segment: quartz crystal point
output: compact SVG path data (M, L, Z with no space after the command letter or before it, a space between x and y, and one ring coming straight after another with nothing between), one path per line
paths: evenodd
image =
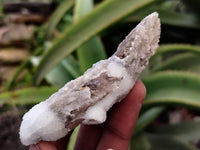
M61 138L81 123L88 124L98 124L103 123L106 119L106 113L113 105L115 103L125 98L134 85L139 75L148 63L150 58L155 52L158 47L158 44L160 36L160 21L158 17L158 13L154 12L142 20L129 34L122 42L119 46L115 54L106 60L103 60L93 65L93 67L85 72L84 75L74 80L69 82L57 92L55 93L46 100L36 105L25 114L20 128L20 136L21 142L25 145L35 144L41 140L48 141L54 141Z

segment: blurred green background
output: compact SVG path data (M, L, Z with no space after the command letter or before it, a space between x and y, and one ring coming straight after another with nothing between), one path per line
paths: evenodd
M161 31L160 46L154 56L152 57L148 66L143 72L140 77L147 89L147 93L130 145L130 150L200 150L200 57L200 0L39 0L1 0L0 3L0 140L1 150L9 150L16 149L23 150L28 148L21 145L18 135L19 127L22 115L30 108L34 105L44 100L70 80L74 79L81 75L97 61L107 58L113 54L119 44L125 37L144 17L153 12L157 11L161 20ZM77 132L77 128L71 137L68 149L72 150Z

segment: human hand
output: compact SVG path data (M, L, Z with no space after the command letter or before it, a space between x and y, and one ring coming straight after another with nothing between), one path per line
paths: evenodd
M115 104L112 108L108 113L108 117L105 123L98 125L81 125L75 145L74 150L128 150L129 144L139 113L143 100L146 94L146 89L141 81L137 80L134 87L126 98L119 103ZM69 140L70 134L57 141L53 142L40 141L37 145L32 145L29 150L65 150L67 146Z

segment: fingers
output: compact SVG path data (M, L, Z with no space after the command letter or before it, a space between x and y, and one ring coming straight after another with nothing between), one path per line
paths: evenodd
M121 102L113 107L109 115L109 117L106 123L107 124L105 128L104 132L102 136L97 149L100 150L112 149L117 150L126 150L128 149L130 140L137 120L141 106L146 94L146 90L142 82L138 80L135 85L131 92L129 94L126 99L125 99Z
M57 149L55 145L56 144L54 144L50 142L42 141L37 144L31 145L30 146L29 150L57 150Z
M51 142L42 141L37 144L39 148L39 150L57 150L56 145L55 144Z
M146 94L146 90L142 82L138 80L136 82L134 87L126 98L119 103L114 106L109 113L107 121L102 125L95 125L89 126L85 125L81 125L75 146L75 150L92 150L96 149L101 150L111 149L118 150L127 150L129 145L130 140L138 117L141 106ZM65 149L69 139L70 134L66 136L66 137L62 139L55 142L45 142L43 141L38 144L38 146L34 146L30 147L30 150L39 150L33 148L38 148L41 150L63 150Z
M54 142L55 146L56 146L57 150L66 150L66 148L68 144L70 137L73 131L72 131L69 133L64 137Z
M103 127L103 125L101 124L99 125L81 125L76 142L74 150L95 150L97 146L102 133Z
M113 108L112 109L111 115L108 119L108 124L110 124L106 127L105 132L107 132L109 127L111 131L112 126L114 126L113 131L115 127L116 127L118 131L117 134L119 133L120 134L116 136L122 136L123 139L125 135L121 135L123 134L130 133L129 138L131 137L135 122L136 122L139 110L141 106L141 104L145 96L146 92L146 90L144 86L141 82L142 81L137 81L133 90L132 90L127 98ZM93 150L97 149L98 143L105 137L102 137L102 131L103 133L105 123L102 125L89 125L91 126L85 125L81 125L75 146L75 150ZM124 124L125 122L121 119L126 118L123 116L125 116L129 117L124 120L129 123L128 124ZM111 140L107 140L109 143L113 142L113 140L109 139ZM126 140L127 146L130 140ZM117 141L114 143L116 146ZM126 103L124 102L123 101L127 101Z
M67 145L71 134L72 132L70 133L64 137L54 142L41 141L36 145L31 145L29 149L30 150L66 150Z

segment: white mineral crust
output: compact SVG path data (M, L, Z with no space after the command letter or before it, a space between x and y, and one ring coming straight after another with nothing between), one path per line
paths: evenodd
M115 54L107 60L103 60L93 65L93 67L86 72L80 77L75 80L69 82L57 92L45 101L36 105L25 114L20 129L20 136L21 142L25 145L35 144L41 140L48 141L54 141L61 138L81 123L88 124L98 124L103 123L106 119L106 112L112 107L114 103L118 102L124 98L129 92L140 74L147 64L150 58L155 52L158 47L158 45L160 34L160 21L156 12L155 12L145 18L136 26L119 46Z

